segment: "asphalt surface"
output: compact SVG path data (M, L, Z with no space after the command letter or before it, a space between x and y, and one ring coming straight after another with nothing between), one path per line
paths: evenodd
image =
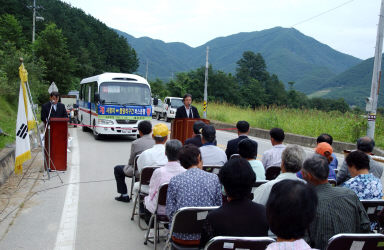
M133 138L127 137L110 137L95 141L91 132L82 132L80 128L71 128L70 133L73 138L68 156L68 171L58 173L63 181L63 184L55 173L51 173L51 177L48 181L46 174L41 174L34 179L29 180L31 188L24 191L29 193L28 198L21 207L0 223L0 249L153 249L153 245L149 243L146 247L143 243L144 231L140 230L137 224L137 219L131 221L133 202L127 203L118 202L113 199L117 194L113 171L115 165L128 163L130 148ZM228 140L237 137L237 134L225 131L217 131L217 138L218 146L224 149ZM258 152L261 157L263 152L271 147L270 141L253 137L259 143ZM308 155L313 153L313 149L304 148ZM343 159L343 155L337 155L340 165ZM129 188L131 179L126 179ZM161 249L164 244L163 241L158 248ZM160 121L153 120L153 125Z

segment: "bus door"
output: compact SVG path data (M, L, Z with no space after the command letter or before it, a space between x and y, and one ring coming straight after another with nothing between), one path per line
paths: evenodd
M88 93L87 98L87 110L89 113L88 117L89 119L88 125L92 126L92 108L91 97L92 89L91 84L87 84L87 89Z

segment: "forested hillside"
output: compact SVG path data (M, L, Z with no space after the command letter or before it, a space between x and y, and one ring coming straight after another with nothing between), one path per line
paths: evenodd
M34 44L31 43L32 33L32 10L30 6L33 1L23 0L2 0L0 7L0 55L2 59L0 63L0 95L7 95L9 100L14 100L18 89L18 75L19 57L23 57L28 72L33 94L39 102L46 101L48 93L47 89L52 80L56 83L61 93L65 93L69 90L78 87L81 78L108 71L119 72L135 72L138 66L138 60L135 50L129 46L126 40L104 24L93 17L85 14L82 10L74 8L67 4L57 0L38 0L38 15L44 17L44 21L36 21L36 40Z
M225 72L234 74L236 69L236 62L241 58L243 51L251 51L261 54L267 63L267 70L272 73L278 75L281 80L288 86L288 82L295 81L295 89L308 93L313 92L313 87L326 81L360 62L360 59L339 52L326 45L321 43L310 37L306 36L294 28L285 28L277 27L271 29L254 32L245 32L224 37L216 38L199 47L194 48L182 43L165 43L159 40L155 40L147 37L137 38L122 32L117 31L128 39L128 41L137 52L140 59L140 66L138 70L140 74L145 75L147 59L149 67L149 79L153 79L158 78L167 81L171 78L173 73L192 70L205 65L205 58L206 46L210 46L209 61L214 68Z
M351 105L356 105L360 107L365 107L365 98L370 96L371 86L373 67L374 58L370 58L349 69L317 87L323 91L317 95L322 97L337 98L343 97ZM384 97L383 93L384 89L383 84L381 84L379 95L379 106L384 107ZM384 60L382 60L382 65L384 65Z

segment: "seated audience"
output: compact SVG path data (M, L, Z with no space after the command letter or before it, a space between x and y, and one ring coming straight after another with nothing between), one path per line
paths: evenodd
M374 176L373 174L369 173L369 160L368 155L361 151L358 150L353 152L349 153L345 160L348 166L349 173L353 177L341 185L354 191L359 198L361 200L382 199L383 196L381 180Z
M166 204L166 214L172 222L173 216L178 209L185 207L214 206L221 206L222 202L222 195L221 186L217 175L202 170L202 165L201 154L198 147L192 145L184 145L179 152L179 159L180 163L187 171L171 178L169 183ZM172 239L179 244L194 245L199 245L201 234L172 234Z
M164 144L166 143L168 135L168 127L164 124L158 124L153 127L153 131L152 136L155 142L155 144L152 148L148 149L141 153L137 161L137 165L139 173L144 167L153 166L164 166L168 162L167 158L165 154L165 148ZM141 190L147 193L149 188L148 185L142 185ZM139 188L139 182L135 182L133 190L136 192Z
M234 154L238 154L238 144L241 140L246 139L248 138L249 128L250 127L248 122L246 121L238 121L236 125L236 126L238 133L238 138L234 139L228 141L225 153L226 153L228 159L230 159L231 155ZM257 149L257 142L256 144L256 151Z
M369 173L371 173L380 180L383 172L383 165L380 163L372 159L371 155L374 148L375 144L374 140L367 136L364 137L362 137L357 140L357 150L359 150L367 154L367 155L369 159L369 164L370 166ZM346 161L344 161L338 172L337 177L337 181L338 185L339 185L351 178Z
M184 144L186 145L188 144L192 144L198 147L200 147L203 145L202 142L201 134L201 130L205 125L205 123L201 121L196 121L193 126L193 137L186 140Z
M333 155L333 150L329 143L324 142L320 142L322 143L318 143L315 149L315 153L323 156L327 158L329 164L331 164L333 160L332 153ZM329 174L328 179L336 180L336 174L334 170L330 166L329 169ZM302 179L303 177L300 171L299 173L298 171L297 176Z
M130 156L128 163L128 165L119 165L115 166L114 171L117 187L117 191L121 195L115 198L115 200L125 202L129 202L130 198L127 193L127 187L125 181L125 176L133 178L133 169L134 161L135 157L144 151L152 147L156 143L153 139L150 134L152 131L152 124L148 121L143 121L138 124L138 129L140 138L132 142ZM139 177L138 171L134 174Z
M328 183L329 167L329 162L323 155L315 154L306 160L303 165L302 171L304 179L309 183L314 186L318 197L318 206L316 212L316 216L309 228L309 236L311 248L312 247L324 250L327 245L328 240L333 236L340 233L366 233L370 231L370 223L366 212L362 204L357 196L352 190L341 187L333 187Z
M320 142L325 142L332 146L333 141L333 137L331 135L324 133L319 136L318 136L317 140L317 144L322 143ZM333 159L329 166L331 168L334 170L337 169L338 165L338 160L335 154L333 152L331 155Z
M157 204L158 194L158 190L161 185L169 182L172 177L182 173L186 171L186 169L182 167L178 161L178 155L179 151L182 147L182 143L178 140L169 140L165 145L165 152L168 162L163 167L159 168L154 171L150 180L148 196L144 197L145 212L146 214L145 219L148 225L151 215L155 212ZM159 206L158 210L158 214L165 214L165 206Z
M169 131L167 126L164 124L158 124L154 126L152 136L155 142L155 144L152 148L148 149L141 153L137 161L137 164L139 172L145 167L150 166L159 166L164 165L167 163L167 159L165 153L165 148L164 144L166 143Z
M270 229L277 237L277 241L268 245L267 250L307 250L312 249L303 239L307 230L308 230L310 223L315 219L316 209L318 203L318 199L316 193L313 188L300 181L290 180L283 180L273 186L266 206L266 213Z
M202 140L203 146L200 147L201 154L203 165L208 166L223 166L227 160L227 158L225 153L222 149L215 145L215 139L216 131L214 127L210 125L205 125L202 129Z
M256 180L265 180L265 170L261 162L262 161L256 160L257 154L257 143L254 141L248 138L241 140L238 144L238 150L241 157L247 159L250 164L253 170L256 175Z
M270 131L271 143L273 147L270 149L264 152L262 158L262 162L265 169L266 169L271 166L280 166L281 164L281 155L286 146L282 144L284 140L285 136L284 131L280 128L272 128Z
M254 173L248 161L241 158L229 160L220 170L219 179L224 188L224 192L226 193L228 202L224 204L219 208L210 212L206 218L206 222L203 228L201 243L200 245L203 246L212 238L216 236L251 236L255 237L268 235L268 225L265 213L265 207L259 204L255 203L250 199L252 186L256 178Z
M277 176L277 178L259 186L253 191L254 197L253 201L262 205L266 205L268 199L272 188L275 184L283 180L289 179L292 180L298 180L303 181L296 176L296 173L301 170L303 162L305 157L305 153L303 149L299 146L295 145L291 145L286 147L282 154L281 169L281 174Z

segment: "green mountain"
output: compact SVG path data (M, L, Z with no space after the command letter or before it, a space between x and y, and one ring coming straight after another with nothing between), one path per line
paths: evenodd
M317 87L322 90L314 93L313 92L313 96L325 97L334 98L338 98L342 97L351 105L355 105L361 107L365 107L365 98L370 96L371 84L374 58L370 58L361 62L359 64L332 78L326 82ZM379 106L384 106L384 97L383 92L384 88L381 84L379 95ZM382 60L382 65L384 65L384 60Z
M148 75L149 79L159 78L168 81L174 72L188 71L205 65L205 55L206 47L209 46L209 63L216 69L226 72L235 73L236 63L241 57L243 52L249 50L262 55L267 63L267 70L278 75L279 79L286 83L293 80L295 89L308 93L312 92L314 87L326 81L360 62L360 59L339 52L292 28L275 27L275 28L254 32L245 32L223 37L216 38L199 47L194 48L182 43L166 43L146 37L137 38L120 31L116 31L121 35L126 37L131 46L136 50L140 60L139 73L145 76L147 60L148 62Z

